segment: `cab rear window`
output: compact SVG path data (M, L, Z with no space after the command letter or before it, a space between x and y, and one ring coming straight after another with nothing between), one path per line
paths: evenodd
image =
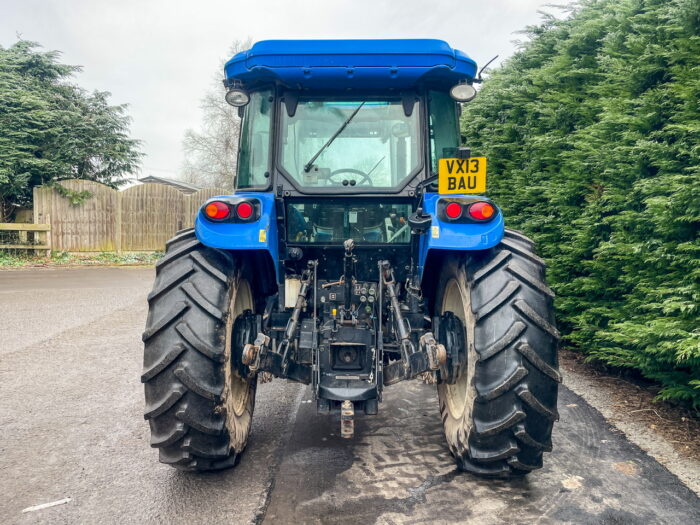
M407 221L413 207L409 204L393 204L366 202L349 202L328 201L322 202L287 203L287 238L289 243L341 243L351 237L357 243L383 243L393 244L410 242L410 228Z

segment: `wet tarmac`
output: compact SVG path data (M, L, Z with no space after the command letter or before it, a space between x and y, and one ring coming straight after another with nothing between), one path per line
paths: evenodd
M339 438L339 422L331 416L318 416L308 388L279 380L260 386L249 445L236 469L212 474L183 473L157 463L157 452L148 446L148 425L142 418L143 394L140 382L142 351L140 337L146 316L146 298L154 274L150 268L82 268L1 271L0 276L0 517L1 523L384 523L510 523L671 524L700 523L700 501L667 470L630 442L582 399L564 387L560 397L561 420L555 428L554 451L545 457L545 468L517 481L483 480L455 470L443 438L434 387L415 381L388 387L378 416L357 419L354 439ZM64 504L22 513L25 508L68 499Z

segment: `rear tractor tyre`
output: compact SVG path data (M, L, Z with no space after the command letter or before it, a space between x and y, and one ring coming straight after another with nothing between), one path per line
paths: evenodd
M553 293L544 282L545 264L534 252L532 241L518 232L506 230L504 238L498 246L486 252L449 259L443 268L438 285L435 305L439 313L452 312L463 322L466 345L466 365L453 383L438 382L438 394L447 442L459 468L483 476L505 477L524 474L542 467L543 452L552 450L551 435L553 423L559 418L556 408L558 385L561 381L558 365L557 351L559 334L554 324Z
M254 309L253 292L244 270L230 254L204 246L196 238L193 229L180 231L168 242L165 256L157 262L154 288L148 297L149 311L144 337L144 371L141 379L145 386L145 418L149 421L151 432L151 446L159 449L160 461L182 470L216 470L234 466L245 446L250 431L255 399L256 379L247 379L240 361L240 348L233 348L233 322L242 312Z

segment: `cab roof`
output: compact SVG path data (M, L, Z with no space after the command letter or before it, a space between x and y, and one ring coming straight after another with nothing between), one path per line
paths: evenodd
M421 84L439 85L448 88L461 81L471 81L476 75L476 62L461 51L454 49L445 41L433 39L381 39L377 40L268 40L257 42L248 50L236 54L225 66L225 85L230 86L238 84L251 88L258 84L273 82L295 89L408 89Z

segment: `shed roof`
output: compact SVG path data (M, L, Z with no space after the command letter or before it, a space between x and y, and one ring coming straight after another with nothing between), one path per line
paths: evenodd
M149 176L142 177L138 179L138 182L145 183L154 183L168 185L175 187L181 191L187 194L194 193L202 188L193 184L184 182L179 180L151 175L147 175Z

